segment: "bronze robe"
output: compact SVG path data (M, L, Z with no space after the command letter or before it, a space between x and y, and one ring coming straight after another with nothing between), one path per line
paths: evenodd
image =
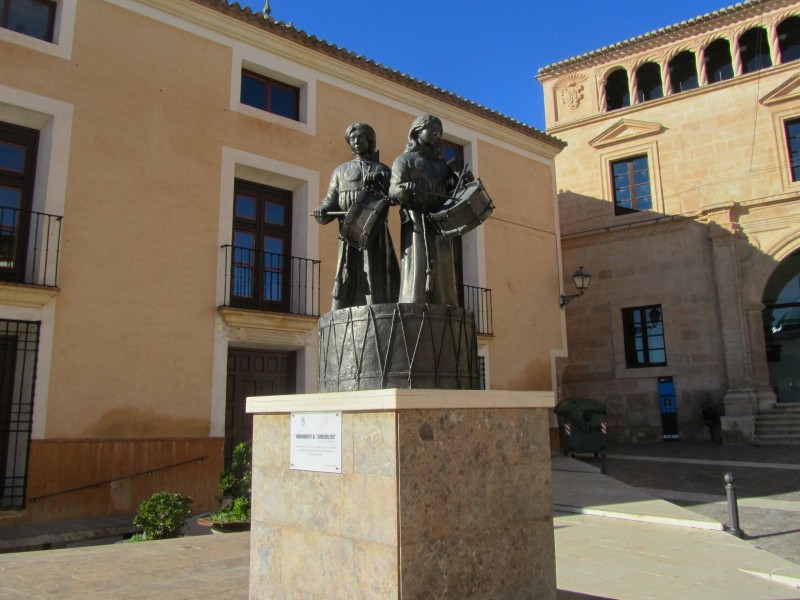
M399 281L399 266L385 218L377 225L382 230L368 249L360 250L339 239L337 270L332 295L332 311L344 308L397 301ZM379 182L372 185L385 193L388 188L390 172L387 166L379 162L355 159L336 168L332 175L328 192L321 207L329 211L349 211L365 186L364 177L367 173L379 173ZM316 218L322 225L330 222L336 217Z
M458 298L452 241L437 236L426 215L438 210L445 200L448 193L455 183L455 175L440 155L424 150L406 152L397 157L393 164L389 196L401 204L401 244L400 303L425 303L458 306ZM413 182L417 188L415 192L404 189L402 184Z

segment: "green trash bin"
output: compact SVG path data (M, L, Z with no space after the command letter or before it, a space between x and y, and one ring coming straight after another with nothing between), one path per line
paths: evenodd
M589 398L576 398L560 402L554 410L558 418L562 449L565 454L578 453L592 453L596 456L604 453L606 446L607 423L606 418L606 407L602 402Z

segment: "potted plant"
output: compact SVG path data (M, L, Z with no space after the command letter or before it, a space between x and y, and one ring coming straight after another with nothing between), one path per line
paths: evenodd
M133 542L166 539L181 537L183 528L191 513L192 498L178 493L162 492L157 492L141 502L136 515L133 520L134 524L142 528L142 532L133 535L129 541Z
M222 502L219 510L197 521L200 525L210 526L213 532L217 533L250 530L251 506L252 455L252 442L248 441L239 443L234 449L230 466L221 473L219 481L219 489L222 494Z

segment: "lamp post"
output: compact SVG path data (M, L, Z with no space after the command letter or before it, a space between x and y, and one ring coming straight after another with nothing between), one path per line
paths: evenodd
M570 301L584 294L588 288L592 275L584 270L585 269L581 266L573 273L572 277L576 287L580 293L569 295L562 294L560 297L560 308L563 310Z

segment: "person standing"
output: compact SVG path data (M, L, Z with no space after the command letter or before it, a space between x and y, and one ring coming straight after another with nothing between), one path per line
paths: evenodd
M423 114L414 121L409 132L406 151L396 158L392 166L389 197L401 205L401 238L400 303L425 303L458 306L458 297L452 241L437 235L428 218L429 214L438 210L457 185L458 177L440 155L443 132L441 119L429 114Z
M386 220L388 210L376 215L375 226L378 230L368 247L359 248L339 238L337 269L332 295L332 310L372 304L395 302L398 295L399 267ZM345 138L354 155L354 159L337 167L333 172L328 191L320 207L310 213L321 224L328 224L338 217L341 232L342 216L328 213L347 213L360 201L386 195L391 174L388 166L376 160L376 135L374 129L366 123L353 123L345 130Z

